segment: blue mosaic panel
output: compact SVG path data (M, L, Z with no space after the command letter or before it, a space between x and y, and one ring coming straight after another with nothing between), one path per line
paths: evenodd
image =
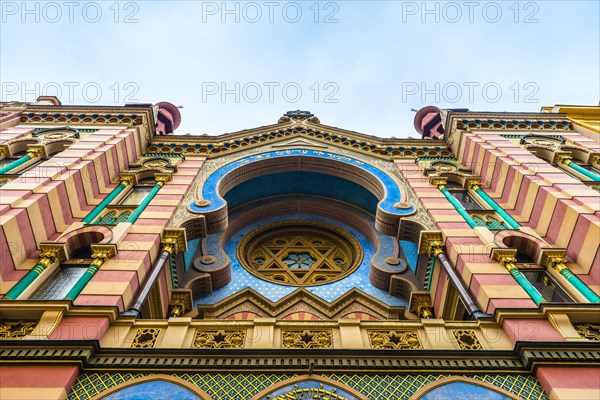
M279 216L263 220L249 225L234 234L224 248L231 261L231 269L232 279L229 284L207 295L194 300L194 307L200 304L214 304L246 288L251 288L272 301L277 301L296 290L296 287L281 285L263 280L246 271L237 258L237 248L240 240L249 232L265 224L288 219L299 219L326 223L339 227L354 236L361 244L364 254L364 258L356 271L342 280L318 286L304 288L328 302L332 302L354 288L358 289L370 295L391 306L408 306L407 300L392 296L387 292L373 286L369 279L371 260L375 254L375 250L369 241L359 232L353 228L337 221L311 215L295 214ZM380 258L386 254L390 255L394 245L394 238L377 232L380 245ZM207 239L207 249L211 255L218 247L223 233L209 235ZM367 218L366 214L357 213L357 218Z
M170 382L159 380L145 382L124 388L104 398L104 400L146 400L150 399L173 400L200 400L200 398L185 388L176 384Z
M327 152L312 150L295 149L293 150L286 150L269 152L250 156L230 163L218 169L208 177L202 188L202 198L211 202L211 205L204 207L199 207L193 202L189 204L190 211L202 213L216 210L226 206L225 200L218 195L217 188L220 181L227 174L239 167L251 163L268 159L292 156L314 157L338 161L347 164L355 166L362 169L367 174L372 175L382 183L386 190L385 198L379 202L379 208L388 213L394 215L403 215L411 213L415 210L412 206L404 209L395 208L394 204L401 201L401 193L399 188L392 178L380 169L356 159Z
M450 399L473 400L510 400L509 398L499 393L483 387L476 385L463 382L453 382L448 384L440 386L426 393L425 395L421 396L419 400L443 400Z

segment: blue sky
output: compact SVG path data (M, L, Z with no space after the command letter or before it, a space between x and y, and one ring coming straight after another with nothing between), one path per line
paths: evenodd
M1 101L33 101L36 93L52 95L59 94L64 104L122 105L128 102L148 102L168 101L182 106L183 123L176 133L218 134L275 123L286 110L304 109L314 112L323 123L382 137L416 136L413 125L414 110L433 103L441 107L496 111L539 111L541 106L560 104L597 104L600 97L600 1L464 1L450 2L374 1L275 1L239 2L163 1L29 2L2 0L0 34L0 59Z

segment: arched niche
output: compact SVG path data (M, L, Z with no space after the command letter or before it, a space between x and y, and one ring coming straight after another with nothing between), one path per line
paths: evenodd
M543 240L531 235L522 232L509 230L511 231L501 231L496 234L494 238L499 247L516 249L518 253L518 256L521 255L525 258L529 259L531 263L536 263L539 257L541 249L552 247Z
M413 394L410 400L427 400L450 399L477 400L485 399L486 400L519 400L519 397L503 389L483 381L465 377L447 377L435 381L423 387Z
M85 226L66 233L55 241L58 243L62 243L66 244L66 250L67 254L71 254L74 251L83 247L89 246L93 244L108 244L112 238L112 232L109 228L102 226Z
M212 400L208 394L189 382L174 376L163 374L157 374L134 379L108 389L92 398L91 400L136 400L141 398L154 399L200 400Z
M301 171L321 173L348 180L363 187L374 195L378 200L376 211L376 227L379 231L389 235L396 235L400 218L414 213L416 208L408 202L408 196L398 182L385 172L365 162L349 157L322 151L294 149L295 150L273 151L249 156L229 163L214 170L202 179L197 189L195 201L188 204L188 210L197 214L203 214L206 218L208 233L217 232L226 228L228 223L228 206L223 197L234 187L250 179L265 175L291 171ZM326 187L323 194L326 195Z

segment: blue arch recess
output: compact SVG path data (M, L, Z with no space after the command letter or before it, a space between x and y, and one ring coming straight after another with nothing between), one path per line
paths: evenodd
M240 183L224 195L230 211L236 207L247 202L263 198L268 196L294 194L314 195L337 199L357 206L375 215L378 200L372 193L363 187L347 179L321 173L305 171L289 171L264 175Z
M477 385L464 382L452 382L435 388L422 396L421 396L419 400L457 399L472 400L511 400L511 399L498 392L492 390L488 388Z
M174 400L200 400L199 397L187 389L174 383L161 380L155 380L132 385L124 388L107 396L104 400L144 400L151 399Z
M207 179L202 188L202 198L210 201L211 205L204 207L199 207L193 202L189 205L189 209L194 212L204 213L216 210L222 208L226 204L225 200L218 195L217 190L218 185L222 178L234 170L244 165L268 159L296 156L311 157L333 160L358 167L378 179L383 185L385 189L385 194L384 199L380 201L378 205L381 210L393 215L404 215L412 213L414 210L412 206L405 209L394 208L394 204L401 201L401 193L399 188L392 178L379 169L359 160L353 158L332 153L314 150L294 149L290 150L274 151L250 156L230 163L214 171Z

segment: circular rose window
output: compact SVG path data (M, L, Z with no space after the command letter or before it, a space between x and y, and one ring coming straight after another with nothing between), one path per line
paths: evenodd
M280 284L294 286L314 286L333 282L342 279L357 269L361 262L363 255L360 243L353 236L339 228L332 225L309 221L283 221L263 226L250 232L240 241L237 252L238 258L245 269L259 278Z

